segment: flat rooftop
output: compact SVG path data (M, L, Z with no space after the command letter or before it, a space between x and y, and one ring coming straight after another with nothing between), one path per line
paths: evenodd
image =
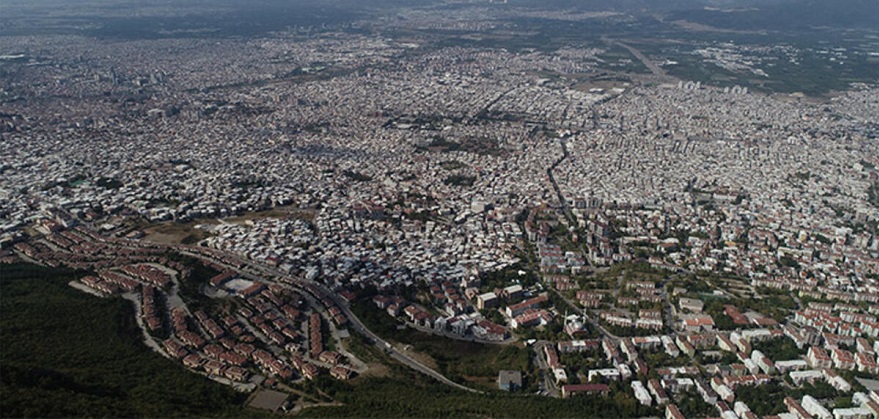
M248 405L251 407L268 410L274 412L278 411L283 405L285 403L289 396L288 394L272 390L260 390Z

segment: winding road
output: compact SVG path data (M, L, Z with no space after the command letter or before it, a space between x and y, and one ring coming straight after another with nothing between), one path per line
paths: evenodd
M252 261L233 256L228 256L231 260L240 264L241 268L237 268L228 262L209 259L210 262L221 265L237 272L249 279L272 283L293 288L304 293L307 298L309 293L315 299L329 298L341 311L348 320L350 329L365 337L386 354L404 365L431 377L443 384L462 390L474 393L481 393L480 391L464 386L449 379L440 373L397 350L389 343L367 328L361 321L350 309L349 305L335 293L328 289L322 284L299 277L293 277L278 270ZM207 259L204 255L189 250L180 245L177 250L186 255L200 259ZM291 279L290 282L268 279L274 277ZM320 302L310 299L309 303L315 306L320 306Z
M322 284L299 277L294 277L279 270L259 263L230 254L224 252L225 260L219 260L199 252L200 248L196 246L180 245L163 245L134 240L118 239L113 241L120 245L132 245L136 247L150 246L167 247L175 250L184 255L215 264L236 272L249 279L272 283L287 287L291 287L300 292L315 308L322 305L313 299L321 299L327 297L339 308L348 321L351 329L365 337L389 356L406 366L422 373L448 386L472 393L482 393L482 392L457 383L418 361L394 349L392 345L368 329L350 309L347 302ZM288 278L290 282L274 280L270 278ZM87 222L87 226L94 229L93 225ZM137 302L135 297L135 307Z

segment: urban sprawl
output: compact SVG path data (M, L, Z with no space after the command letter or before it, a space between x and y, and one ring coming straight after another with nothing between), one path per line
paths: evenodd
M295 31L252 39L167 39L99 42L80 37L0 37L5 82L0 87L0 239L3 262L25 261L88 271L73 286L101 296L121 295L134 302L147 345L191 369L243 390L313 379L322 373L346 381L369 370L345 345L351 334L360 334L401 362L447 384L462 388L366 328L350 308L361 303L417 330L456 339L531 347L541 374L498 370L499 389L520 392L531 380L547 398L624 391L670 418L684 417L680 406L693 397L710 406L705 416L757 418L741 395L753 388L774 385L801 390L798 397L780 395L788 410L775 418L879 418L879 236L879 88L859 84L825 102L673 79L648 61L649 74L615 72L637 60L599 58L613 43L566 47L553 52L453 46L425 49L418 40L336 32L305 35ZM711 64L771 78L771 70L737 65L734 44L698 53ZM411 25L431 25L429 15L409 19Z

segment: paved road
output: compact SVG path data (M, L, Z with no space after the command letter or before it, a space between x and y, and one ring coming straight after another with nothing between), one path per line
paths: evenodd
M585 319L594 327L605 336L609 337L615 340L621 339L620 337L612 333L604 327L597 321L591 316L590 316L583 310L582 314ZM577 307L574 303L554 288L550 288L550 291L554 293L572 307Z
M665 71L660 67L653 62L637 49L618 41L611 41L616 45L621 47L627 50L645 65L654 75L665 78L667 75ZM608 41L607 39L604 40Z
M395 349L387 342L368 329L350 309L346 302L322 284L299 277L293 277L274 268L230 254L225 254L227 260L219 260L205 256L195 251L196 247L184 245L171 245L170 247L185 255L201 260L206 260L237 272L248 279L271 282L279 285L298 288L314 307L319 307L320 303L308 297L312 290L316 291L319 295L313 295L318 299L328 297L342 312L350 324L350 329L364 336L391 357L404 365L431 377L444 384L462 390L475 393L481 392L452 381L440 373ZM120 244L144 245L146 243L121 239ZM286 278L292 282L274 281L270 277ZM149 247L164 247L163 245L148 243Z
M410 357L398 351L385 341L368 329L350 310L347 306L336 301L337 304L348 319L350 324L350 328L374 342L376 346L384 350L386 354L405 365L429 376L444 384L469 392L480 393L480 392L452 381L447 378L438 372L424 365ZM335 301L334 295L330 295Z
M229 254L224 255L228 258L223 261L208 257L193 251L194 247L185 245L171 245L170 247L185 255L201 260L207 259L211 262L235 271L250 279L262 281L270 281L283 286L293 286L304 292L303 296L307 298L311 290L315 290L320 294L313 297L320 298L327 297L337 305L350 324L350 328L373 342L375 346L381 349L395 360L413 369L431 377L446 385L469 392L477 393L481 392L452 381L440 373L422 364L416 360L396 350L387 342L368 329L352 311L344 300L321 284L298 277L293 277L278 270L264 265ZM281 282L269 280L269 277L287 278L291 279L292 283ZM124 240L118 241L125 244L142 245L144 242ZM316 308L320 306L316 301L310 301ZM164 246L151 243L147 245L160 247ZM232 265L237 263L241 268Z
M146 345L154 351L166 357L171 358L165 351L152 337L148 332L146 326L143 321L140 297L138 293L130 292L122 294L123 298L132 302L134 306L134 315L137 323L142 332L144 345Z
M544 390L548 396L555 397L560 397L559 390L555 382L555 377L546 361L544 354L544 347L554 345L553 342L541 340L534 343L533 347L535 353L537 366L542 373L542 380L543 386L542 390Z
M462 336L451 332L445 331L443 332L437 331L428 327L414 325L410 323L406 325L420 332L455 340L484 344L499 345L508 345L514 343L519 340L516 336L512 336L504 340L500 341L490 340L478 338L472 335Z
M68 285L78 290L92 295L101 298L105 298L106 296L100 292L76 280L68 282Z
M569 153L567 149L567 145L565 140L561 138L560 143L562 149L563 155L550 166L547 170L547 175L559 199L561 208L569 222L571 226L576 227L576 218L570 208L567 200L562 193L554 176L553 171L560 164L569 157Z
M292 286L308 294L312 291L316 291L320 295L313 295L318 299L327 297L340 309L349 322L349 329L358 333L370 340L374 345L399 362L413 369L431 377L444 384L469 392L479 393L481 392L452 381L443 375L401 352L367 328L351 310L346 301L342 300L337 294L329 290L322 284L299 277L293 277L275 269L250 260L246 260L233 256L229 256L230 260L240 264L244 267L238 270L227 262L210 260L214 263L219 263L230 269L234 269L250 279L264 281L269 281L284 286ZM201 259L202 255L189 251L182 247L177 247L180 252L189 256ZM269 280L268 277L279 277L291 279L292 283ZM319 305L317 301L311 300L312 305Z

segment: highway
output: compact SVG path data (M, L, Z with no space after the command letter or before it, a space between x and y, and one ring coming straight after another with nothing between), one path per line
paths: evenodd
M350 309L347 303L335 293L328 289L322 284L299 277L293 277L278 270L252 261L229 255L230 260L239 263L242 268L237 268L226 261L220 261L210 258L209 261L240 273L249 279L273 283L284 286L291 286L298 290L312 295L316 299L328 298L338 307L349 322L349 328L365 337L377 347L392 358L406 366L431 377L443 384L462 390L475 393L481 392L452 381L440 373L397 350L389 343L368 329ZM177 250L186 255L200 259L206 259L204 255L189 250L183 246L178 246ZM271 277L288 278L292 282L270 280ZM319 306L320 302L309 299L311 304Z
M656 76L663 78L667 78L667 74L662 68L645 56L642 52L637 49L619 41L611 40L605 37L601 37L603 41L612 43L627 50L640 61Z
M406 366L433 378L441 383L467 392L478 393L483 393L455 382L438 372L397 350L389 343L368 329L350 309L347 303L322 284L299 277L294 277L277 269L224 252L225 260L220 260L210 257L198 252L202 248L182 244L176 245L165 245L135 240L120 239L114 241L121 246L129 244L139 247L143 246L152 247L168 247L188 256L222 266L230 270L237 272L248 279L274 283L279 285L291 287L302 292L305 298L315 290L319 295L313 295L317 300L327 296L341 311L348 321L351 329L370 340L377 347L392 358ZM289 278L292 282L278 281L272 280L273 277L282 278ZM309 302L315 307L319 307L321 303L309 298ZM88 228L97 231L94 225L90 223L84 223Z

